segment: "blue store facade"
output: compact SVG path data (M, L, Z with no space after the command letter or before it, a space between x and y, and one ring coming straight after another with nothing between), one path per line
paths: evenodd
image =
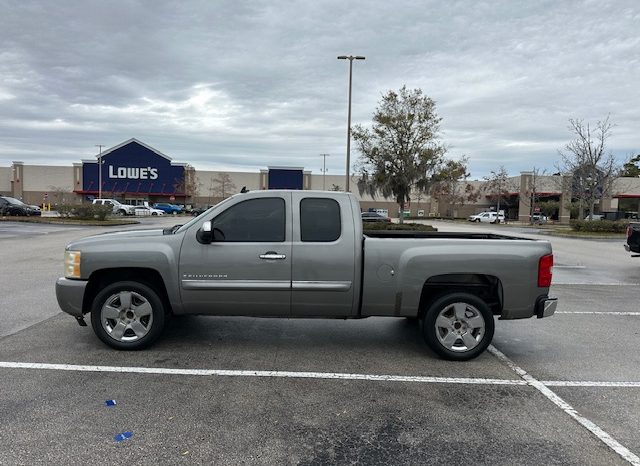
M191 169L188 164L172 162L168 156L136 139L132 138L101 153L102 169L100 173L98 160L82 160L82 174L81 189L77 186L74 192L84 195L88 200L99 196L100 179L102 183L102 198L113 198L135 204L146 200L154 202L165 201L185 202Z

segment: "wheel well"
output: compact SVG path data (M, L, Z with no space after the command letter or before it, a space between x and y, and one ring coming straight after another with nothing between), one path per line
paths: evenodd
M475 295L484 301L495 315L500 315L502 311L503 298L502 285L499 279L495 276L479 274L445 274L431 277L424 283L421 294L419 306L419 316L421 317L431 304L435 300L444 295L456 292L463 292Z
M103 288L112 283L120 281L134 281L145 284L157 292L164 304L167 312L171 313L171 307L170 303L164 282L159 272L153 269L143 268L113 268L99 270L94 272L90 275L83 300L83 304L82 308L85 313L89 312L92 303L95 297Z

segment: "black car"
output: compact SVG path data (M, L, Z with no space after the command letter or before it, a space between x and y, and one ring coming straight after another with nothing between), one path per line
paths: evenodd
M365 222L382 222L387 223L392 222L390 218L375 212L363 212L361 213L362 221Z
M195 217L200 215L213 206L209 206L207 207L202 207L194 208L190 211L191 215L192 215Z
M0 196L0 215L9 216L37 216L41 215L40 209L35 209L19 200L11 197L5 196Z

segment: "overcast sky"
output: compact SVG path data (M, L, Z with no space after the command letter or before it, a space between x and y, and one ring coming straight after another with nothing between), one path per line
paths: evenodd
M436 101L438 114L443 117L441 138L449 147L448 157L469 156L472 178L480 178L503 164L512 176L535 167L551 171L558 159L557 151L572 137L567 128L569 118L580 118L594 123L608 115L616 125L608 146L622 161L633 153L640 153L640 1L548 1L280 1L57 1L0 0L0 167L19 159L28 164L66 165L97 155L96 143L111 147L133 136L178 161L191 163L196 169L255 170L269 166L301 166L318 174L322 164L321 153L327 153L328 174L345 173L348 63L335 57L345 54L365 55L367 60L353 63L353 122L367 125L383 92L403 86L419 88Z

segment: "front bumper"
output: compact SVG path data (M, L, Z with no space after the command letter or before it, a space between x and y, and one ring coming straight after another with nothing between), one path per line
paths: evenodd
M61 277L56 281L56 298L61 309L65 312L77 318L83 316L83 311L82 307L85 290L88 282L84 280L73 280Z
M536 314L538 318L542 318L551 316L555 313L557 306L557 302L558 302L557 298L552 298L546 297L548 298L542 298L537 302L536 307Z

